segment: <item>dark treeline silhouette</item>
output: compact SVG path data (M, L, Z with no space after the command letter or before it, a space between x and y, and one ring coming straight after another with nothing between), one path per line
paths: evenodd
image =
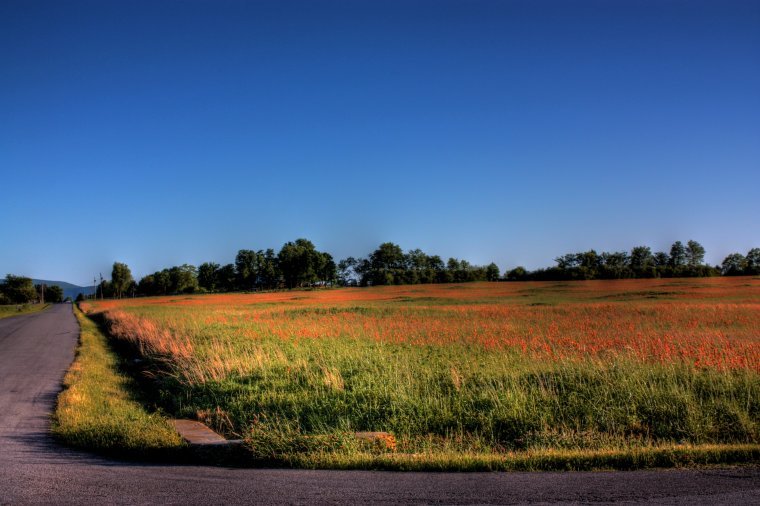
M0 281L0 305L36 303L43 301L47 303L58 303L64 301L64 291L59 285L34 285L32 279L27 277L8 274L5 279Z
M557 266L529 271L520 266L506 273L506 280L573 280L688 277L703 277L723 275L750 275L760 273L760 248L755 248L749 251L746 257L736 253L729 255L723 262L722 266L711 266L704 263L705 249L698 242L691 240L685 245L679 241L674 242L669 252L652 252L649 246L636 246L629 252L606 252L598 253L594 250L583 252L566 254L555 259Z
M161 295L182 293L248 291L332 285L337 283L336 265L330 253L318 251L310 240L303 239L285 243L277 254L271 249L257 251L245 249L238 251L234 263L223 265L211 262L206 262L197 267L187 264L162 270L144 277L134 287L135 295Z
M208 261L197 267L186 264L164 269L145 276L136 283L127 265L115 262L110 281L102 279L93 297L118 298L128 296L148 296L190 293L252 291L321 286L366 286L484 281L557 280L577 280L676 277L699 277L725 275L760 275L760 248L754 248L745 255L735 253L728 256L720 267L704 264L705 250L698 242L691 240L684 244L677 240L667 252L652 252L648 246L638 246L629 251L598 253L594 250L566 254L555 259L557 266L529 271L522 267L510 270L502 277L495 262L485 266L472 265L468 261L452 258L445 261L438 255L430 255L418 249L403 251L400 246L390 242L383 243L365 258L348 257L336 263L329 253L318 251L310 240L300 239L284 244L280 250L239 250L233 263L223 265Z
M303 239L285 243L277 254L273 249L261 250L238 250L234 263L223 265L212 262L205 262L197 267L185 264L164 269L145 276L137 282L133 280L130 270L125 264L115 262L110 281L101 279L93 298L120 298L126 296L150 296L189 293L252 291L321 286L361 286L399 284L440 283L478 281L499 281L500 269L493 263L485 267L472 265L465 260L450 258L445 262L438 255L429 255L417 249L404 253L398 245L389 242L382 244L366 258L346 258L337 264L329 253L318 251L311 241Z
M358 259L351 257L340 261L338 265L338 280L341 285L386 285L440 283L479 281L498 281L501 273L495 263L485 266L475 266L464 260L450 258L445 263L440 256L426 254L418 248L405 253L398 245L386 241L367 257Z
M723 261L721 267L721 273L728 276L747 275L756 275L760 274L760 248L754 248L749 250L746 256L737 253L733 253L727 256Z

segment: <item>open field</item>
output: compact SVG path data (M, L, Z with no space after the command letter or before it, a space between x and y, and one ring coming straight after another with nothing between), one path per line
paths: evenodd
M757 460L760 449L760 278L740 278L437 285L169 297L85 303L87 312L105 319L112 335L142 354L158 403L175 416L197 418L225 434L244 436L256 458L302 466L466 469L605 468ZM351 436L356 431L387 431L394 436L369 445Z
M43 310L49 306L49 304L15 304L11 305L0 305L0 318L15 316L31 313Z

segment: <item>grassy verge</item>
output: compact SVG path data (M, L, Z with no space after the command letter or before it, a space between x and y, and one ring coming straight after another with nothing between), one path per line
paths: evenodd
M120 359L108 346L106 338L94 323L87 318L75 307L75 312L81 328L80 342L76 358L64 380L64 390L59 396L53 423L53 434L68 445L120 457L150 457L155 458L170 457L183 446L182 440L161 414L149 414L135 398L135 385L133 380L119 371Z
M37 312L45 309L51 305L49 304L23 304L19 305L0 305L0 319L2 318Z
M548 450L512 452L506 454L460 453L393 454L351 453L342 454L326 453L292 455L282 461L290 466L318 469L359 469L401 471L545 471L559 470L576 471L601 470L630 470L652 468L691 467L706 467L730 464L760 464L760 445L750 444L728 444L724 445L677 445L620 450Z

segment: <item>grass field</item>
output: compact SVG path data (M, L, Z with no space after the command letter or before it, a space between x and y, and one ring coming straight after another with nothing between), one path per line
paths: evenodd
M149 413L134 395L138 389L133 379L121 371L123 360L109 348L106 336L102 334L96 325L75 308L75 313L80 325L80 341L75 360L64 379L64 390L59 396L52 427L53 435L72 446L84 448L117 457L140 457L169 458L183 446L182 440L164 417L156 413Z
M31 313L43 310L49 306L49 304L25 304L17 305L0 305L0 318L15 316Z
M243 436L257 459L302 466L407 469L518 469L632 467L757 460L760 450L760 278L741 278L434 285L151 298L87 303L84 309L107 322L111 335L141 353L158 403L175 416L195 418L230 436ZM393 436L370 444L353 437L354 431L386 431Z

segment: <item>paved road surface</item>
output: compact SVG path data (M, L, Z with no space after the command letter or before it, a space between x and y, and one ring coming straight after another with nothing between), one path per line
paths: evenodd
M49 417L62 376L73 358L78 329L69 305L57 305L42 313L0 320L0 504L46 503L51 504L87 503L92 504L220 504L263 503L312 504L319 503L342 504L382 503L387 504L421 504L570 503L609 502L677 504L760 504L760 469L746 469L698 471L657 471L602 473L474 473L467 474L309 471L232 469L192 466L146 465L111 461L68 450L55 444L48 435Z

